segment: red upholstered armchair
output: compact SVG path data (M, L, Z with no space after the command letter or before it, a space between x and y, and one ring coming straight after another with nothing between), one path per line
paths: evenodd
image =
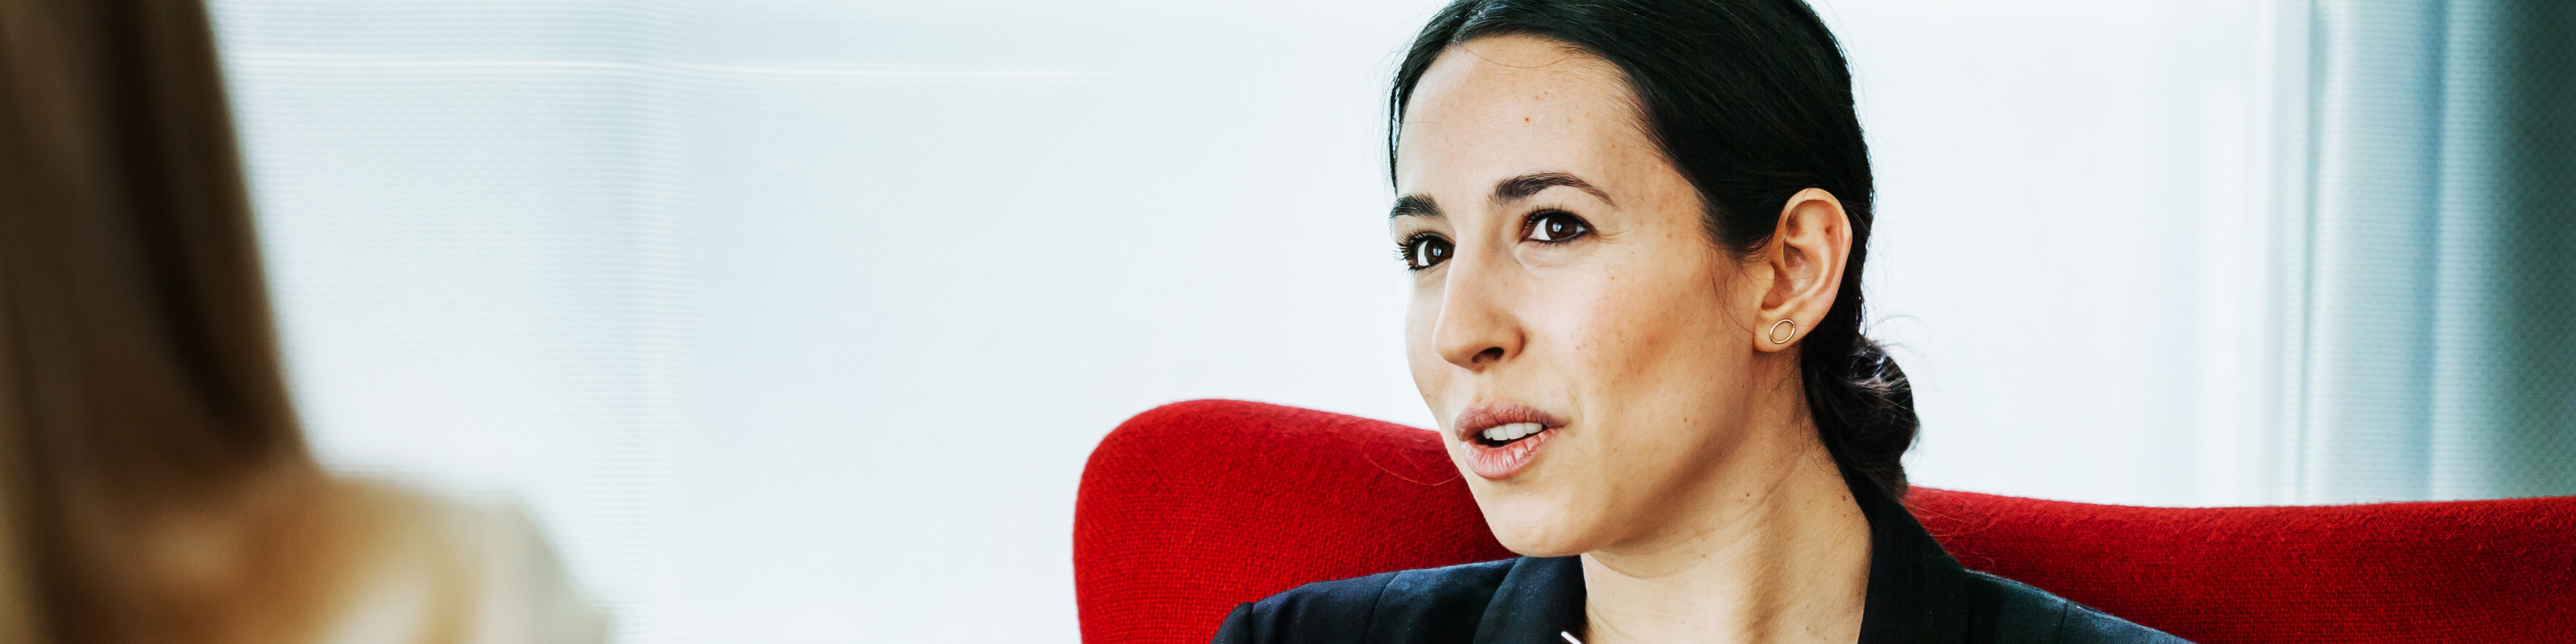
M1965 565L2029 583L2122 617L2205 644L2289 642L2576 642L2576 497L2486 501L2240 508L2151 508L2073 503L1917 488L1908 501L1915 514ZM1303 409L1234 401L1193 401L1147 411L1112 432L1090 457L1077 502L1073 553L1084 640L1090 644L1200 644L1232 607L1303 583L1514 556L1494 541L1435 435L1415 428Z

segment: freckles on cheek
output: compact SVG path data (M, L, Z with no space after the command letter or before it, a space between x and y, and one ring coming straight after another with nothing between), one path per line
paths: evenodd
M1659 343L1650 327L1640 324L1657 315L1651 311L1628 306L1638 300L1604 288L1597 295L1574 302L1562 309L1559 324L1580 368L1596 378L1616 378L1636 369L1635 360ZM1657 308L1659 304L1647 303L1646 309Z

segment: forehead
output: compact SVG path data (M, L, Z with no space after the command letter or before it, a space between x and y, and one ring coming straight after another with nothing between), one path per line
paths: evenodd
M1474 190L1497 179L1535 171L1563 171L1614 177L1620 166L1662 159L1642 129L1633 95L1616 65L1556 41L1526 36L1500 36L1475 39L1446 49L1425 72L1408 103L1397 151L1397 188L1411 195L1459 189Z

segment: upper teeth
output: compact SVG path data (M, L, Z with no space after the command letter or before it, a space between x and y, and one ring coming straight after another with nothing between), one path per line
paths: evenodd
M1532 423L1519 423L1503 425L1484 430L1481 434L1487 440L1499 442L1515 440L1544 430L1541 423Z

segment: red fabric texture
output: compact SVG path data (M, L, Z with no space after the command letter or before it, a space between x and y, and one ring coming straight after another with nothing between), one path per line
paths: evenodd
M2156 508L2076 503L1917 488L1908 503L1930 531L1967 566L2017 580L2203 644L2308 642L2576 641L2576 497L2483 501L2229 508ZM1073 538L1077 589L1084 639L1091 644L1200 644L1232 606L1309 582L1514 556L1494 541L1436 435L1416 428L1311 410L1247 402L1206 400L1173 404L1140 414L1111 433L1091 455L1078 496Z

